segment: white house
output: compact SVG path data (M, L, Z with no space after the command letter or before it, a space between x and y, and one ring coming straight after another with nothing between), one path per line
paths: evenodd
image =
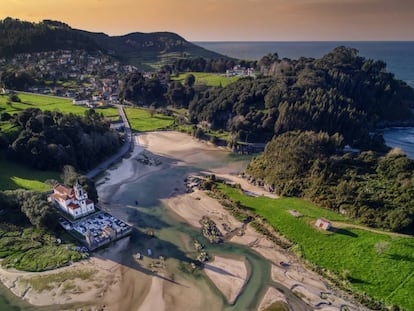
M87 194L82 187L77 181L74 186L70 188L60 184L54 187L54 193L50 195L50 200L58 207L63 211L71 216L76 219L94 212L95 210L93 201L89 199Z
M315 224L317 227L325 230L329 230L332 226L331 222L328 220L324 218L321 218L317 219L317 220Z
M110 129L112 129L120 131L124 130L125 125L123 121L124 120L118 120L114 121L111 121L110 124Z

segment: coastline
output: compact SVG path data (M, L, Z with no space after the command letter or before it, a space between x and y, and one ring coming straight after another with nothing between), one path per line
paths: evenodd
M220 302L217 298L204 296L203 288L192 288L189 280L181 276L176 276L173 283L168 273L148 274L139 269L136 264L132 263L128 248L129 238L120 240L114 245L93 254L90 259L56 270L39 273L8 271L0 269L0 279L13 293L34 305L45 305L86 304L92 308L103 308L107 310L177 310L186 306L187 310L198 299L211 300L212 309L220 309ZM96 183L102 206L119 218L128 222L128 212L113 197L125 183L133 182L172 166L190 165L201 157L206 161L215 161L227 158L228 152L194 139L186 134L175 132L151 132L135 136L135 148L131 155L107 171ZM325 281L319 276L305 268L295 257L272 243L248 225L241 236L234 235L229 241L251 248L272 263L272 280L281 284L301 296L309 305L314 306L321 302L320 292L330 293L327 300L331 303L330 308L346 305L352 310L366 310L341 298L331 291ZM243 225L226 211L218 202L199 190L188 194L183 191L184 186L178 186L177 190L161 200L162 204L191 226L199 229L201 216L207 215L215 222L222 233L226 232L226 228L239 228ZM215 260L208 263L211 269L222 272L208 275L231 304L236 300L248 277L246 266L240 259L216 256ZM93 276L88 280L71 279L71 285L54 284L54 290L40 295L29 286L19 285L22 279L77 270L81 268L94 270ZM232 173L240 167L222 170L223 166L218 166L210 171L221 178L225 178L241 184L244 189L262 195L270 195L260 188L249 184L245 180ZM137 160L146 152L163 158L161 165L147 165ZM277 301L285 301L284 295L278 291L269 289L263 300L268 305ZM288 267L281 267L281 262L288 263ZM193 297L194 302L189 302L186 297ZM67 288L78 288L76 291ZM330 310L326 307L319 310Z

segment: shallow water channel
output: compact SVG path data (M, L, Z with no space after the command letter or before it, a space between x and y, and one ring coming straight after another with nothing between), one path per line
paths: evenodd
M164 256L165 260L167 278L174 281L174 276L185 279L194 287L201 288L205 293L205 309L201 308L197 310L256 310L269 286L276 288L285 294L291 308L296 311L313 310L287 289L283 286L271 280L271 266L269 262L252 250L246 247L231 243L227 243L216 245L209 244L198 230L190 226L161 204L160 199L169 197L174 192L180 193L184 191L184 180L187 175L196 173L214 167L220 167L227 164L233 167L239 167L236 162L240 160L229 155L225 162L205 161L196 162L191 165L175 166L163 169L138 180L123 184L111 197L109 204L111 212L116 216L120 215L127 216L127 221L136 229L129 241L123 257L127 258L123 263L131 267L140 266L134 262L133 256L137 251L145 255L148 247L152 248L153 257ZM249 278L237 300L233 305L228 304L225 298L202 271L194 272L189 271L190 264L196 255L193 245L193 240L198 240L204 245L207 252L210 256L217 255L244 259L248 264ZM59 310L52 306L45 308L30 307L8 293L6 289L0 286L0 310L4 311L33 310ZM149 270L143 268L143 272L150 274ZM149 232L153 237L148 237Z
M170 273L184 275L196 286L202 286L207 284L207 288L212 292L205 296L213 295L222 302L219 310L256 310L269 286L275 287L285 294L293 310L312 310L310 308L283 286L271 280L271 266L269 262L252 250L246 247L231 243L227 243L216 245L209 244L198 230L191 227L161 204L160 199L169 197L175 191L183 191L185 177L189 174L208 169L209 163L204 162L190 166L173 167L162 170L121 187L111 199L116 203L128 209L128 221L132 224L141 232L154 232L154 237L152 242L152 249L155 256L161 255L166 258L167 268ZM187 265L194 257L191 249L193 240L201 241L209 255L215 255L245 259L248 264L249 278L240 295L234 305L227 304L223 295L218 291L210 280L201 272L193 274L182 270L182 264ZM148 244L143 247L146 242L139 238L130 240L130 250L145 251ZM234 165L237 160L229 157L226 161ZM213 310L214 304L207 304L205 310ZM221 166L216 162L211 162L210 165L216 167Z

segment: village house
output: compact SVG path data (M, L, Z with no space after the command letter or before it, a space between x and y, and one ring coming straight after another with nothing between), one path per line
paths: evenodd
M118 119L120 120L111 121L110 124L110 129L116 130L119 131L123 131L125 127L125 125L122 119Z
M329 230L332 226L332 223L328 220L324 218L320 218L316 220L315 226L317 226L317 227L325 230Z
M74 186L70 188L60 184L56 185L53 190L53 194L51 194L49 198L56 206L67 214L71 216L76 219L87 215L95 212L95 207L93 201L89 199L87 194L82 187L77 181Z
M239 65L237 65L230 69L226 70L226 74L224 74L228 77L237 76L243 77L248 76L255 76L255 72L253 68L246 68Z

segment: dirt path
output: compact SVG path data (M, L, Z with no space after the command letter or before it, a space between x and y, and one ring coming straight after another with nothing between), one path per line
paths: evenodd
M361 225L347 223L341 222L332 222L332 227L337 228L351 228L363 230L379 234L388 235L388 236L406 238L413 238L414 236L399 233L395 232L390 232L379 230L365 226Z

